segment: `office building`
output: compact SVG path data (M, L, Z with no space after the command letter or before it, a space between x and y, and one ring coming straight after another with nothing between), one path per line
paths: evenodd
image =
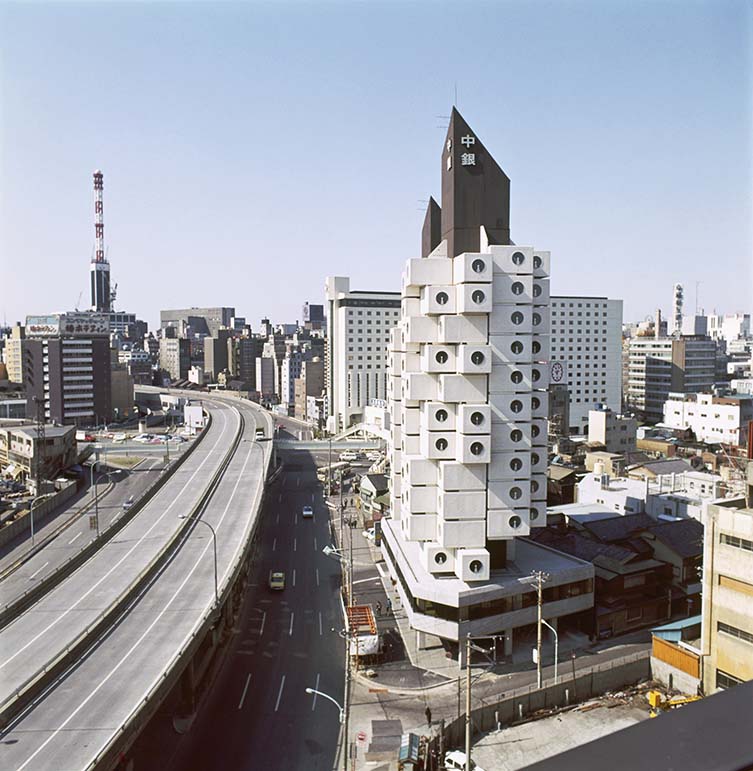
M753 679L753 464L749 464L747 474L747 491L745 499L709 505L705 526L702 599L703 603L702 636L704 691L707 695Z
M191 366L191 340L180 338L164 338L159 341L159 365L160 369L167 373L171 381L186 380Z
M427 634L457 642L467 635L504 635L504 654L529 634L536 619L535 591L526 578L539 568L548 574L543 613L553 623L566 616L585 623L593 603L593 566L518 537L546 524L547 402L549 343L549 253L509 243L509 179L454 108L442 156L442 206L430 200L422 235L422 259L409 259L403 272L399 323L390 335L390 517L379 521L382 551L420 647L428 644Z
M708 316L708 335L715 340L724 340L728 342L744 339L751 339L750 314L742 313L736 313L734 314L712 314Z
M722 443L740 446L745 446L747 442L748 423L753 419L753 397L746 395L715 396L709 393L676 394L671 392L664 404L663 424L676 430L691 430L697 440L709 443Z
M276 377L275 359L267 355L256 358L256 373L255 377L256 385L256 390L264 401L275 401L276 397L275 385Z
M44 316L28 316L26 322L26 340L24 352L25 376L28 416L38 416L37 405L43 404L45 418L48 422L92 426L109 421L112 416L109 323L107 314L88 312L73 312Z
M294 410L295 402L295 380L300 377L304 354L293 345L287 345L285 353L280 362L280 381L279 396L280 404L287 406L292 414Z
M168 327L176 329L179 336L215 336L220 328L231 328L232 320L235 315L235 309L231 307L211 307L209 308L196 308L164 310L160 311L160 326L163 331Z
M590 410L588 416L588 444L595 443L604 445L608 453L620 453L631 452L636 449L637 421L633 418L620 415L605 407L598 410Z
M696 393L710 391L714 383L716 348L714 341L704 337L657 337L643 336L630 339L629 343L627 407L642 420L655 423L663 419L665 402L670 392L683 393Z
M4 360L7 368L8 380L12 383L19 385L24 385L24 364L23 366L25 339L26 335L25 328L20 323L16 323L11 329L5 340L4 353Z
M319 304L310 304L306 302L303 307L303 323L304 329L312 331L318 331L324 329L325 325L324 312L324 306Z
M551 296L551 383L566 384L569 391L569 432L573 434L587 434L588 412L603 405L616 412L620 412L622 405L622 301L603 297Z
M216 380L219 373L228 369L228 341L232 330L226 329L218 329L214 336L204 338L203 343L203 354L204 364L203 368L206 376L212 381Z
M256 391L256 360L262 353L264 341L257 337L247 337L229 338L227 342L228 356L228 369L233 380L239 381L246 385L248 390Z
M318 424L321 413L320 406L316 406L316 399L321 400L324 389L324 362L317 357L310 360L305 360L301 362L300 374L295 380L294 386L295 396L295 417L301 420L307 420ZM309 414L309 402L313 400L311 414Z
M328 395L329 429L333 434L363 420L364 409L371 399L387 399L387 350L390 330L399 320L400 292L359 291L350 289L350 279L345 277L327 277L325 289L328 311L327 391Z

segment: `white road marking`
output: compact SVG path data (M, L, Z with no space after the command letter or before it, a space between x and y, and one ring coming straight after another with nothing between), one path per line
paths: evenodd
M294 538L293 545L293 551L295 552L297 549L297 539Z
M298 477L296 481L296 486L299 487L300 487L300 477Z
M290 621L289 630L289 636L292 636L293 627L294 619L294 613L295 612L291 611Z
M320 584L319 574L318 567L315 572L316 581L316 585L319 586Z
M279 707L285 681L285 675L283 675L281 681L280 687L274 711L277 712Z
M49 561L47 561L39 568L32 574L29 576L29 580L31 580L49 564Z
M262 636L263 634L265 624L266 616L266 612L262 612L262 621L259 632L259 636Z
M313 492L311 496L312 503L315 502L315 495Z
M298 517L297 512L294 516L294 525L297 525Z
M249 673L246 680L245 684L240 701L238 705L238 710L242 709L250 682L251 678L251 674Z
M173 499L164 511L140 537L127 552L84 593L78 599L24 645L17 648L11 657L0 663L0 670L14 660L65 617L74 610L114 573L129 556L142 545L173 507L180 499L180 494ZM187 481L183 489L187 489L188 485L202 469L204 465L214 453L215 449L224 437L228 422L224 415L224 410L219 413L223 419L223 428L211 450ZM30 760L38 754L48 742L52 740L60 729L58 729L45 741L29 759Z
M69 539L68 545L70 545L79 538L82 534L82 532L79 532L78 534L74 536L70 541Z
M278 502L282 502L282 494L280 493L278 497Z
M318 615L319 621L319 633L321 637L323 633L323 628L322 615L320 611Z
M275 551L276 549L276 537L273 541L272 547L272 551Z
M279 524L279 511L276 516L276 524Z
M314 546L314 550L317 551L318 549L317 544L317 540L315 536L314 535L313 542Z
M317 672L316 681L311 708L313 712L316 705L317 695L319 695L315 692L319 690L320 674Z
M295 587L296 583L296 571L297 570L293 569L292 586Z

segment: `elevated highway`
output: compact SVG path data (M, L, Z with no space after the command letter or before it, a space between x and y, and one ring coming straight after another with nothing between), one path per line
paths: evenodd
M233 600L237 581L244 573L272 453L272 441L253 441L257 425L264 426L267 438L272 434L272 420L252 403L214 397L203 402L214 418L202 442L140 513L111 541L48 594L0 632L0 699L6 719L11 718L1 737L3 768L76 769L112 767L178 679L184 678L189 689L207 651L214 647Z

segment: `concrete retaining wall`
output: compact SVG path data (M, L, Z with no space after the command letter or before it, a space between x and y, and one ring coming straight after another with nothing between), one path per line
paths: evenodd
M472 722L474 734L483 733L528 717L537 710L558 708L584 701L607 692L618 690L651 677L649 650L586 670L577 671L574 680L564 666L560 671L559 684L551 683L538 690L533 686L504 695L497 701L480 706L472 711ZM447 747L463 745L465 734L465 716L460 717L445 726L445 739Z
M43 525L49 517L53 510L60 506L76 494L76 482L71 481L64 486L56 493L34 507L34 515L35 529ZM30 514L28 511L0 530L0 547L4 546L23 532L30 531Z

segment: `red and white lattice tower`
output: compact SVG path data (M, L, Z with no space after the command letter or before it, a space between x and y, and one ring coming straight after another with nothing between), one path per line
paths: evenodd
M98 170L93 173L94 185L95 242L95 251L91 266L91 306L93 311L100 311L109 312L111 303L110 284L110 267L105 257L104 242L103 199L103 173Z

